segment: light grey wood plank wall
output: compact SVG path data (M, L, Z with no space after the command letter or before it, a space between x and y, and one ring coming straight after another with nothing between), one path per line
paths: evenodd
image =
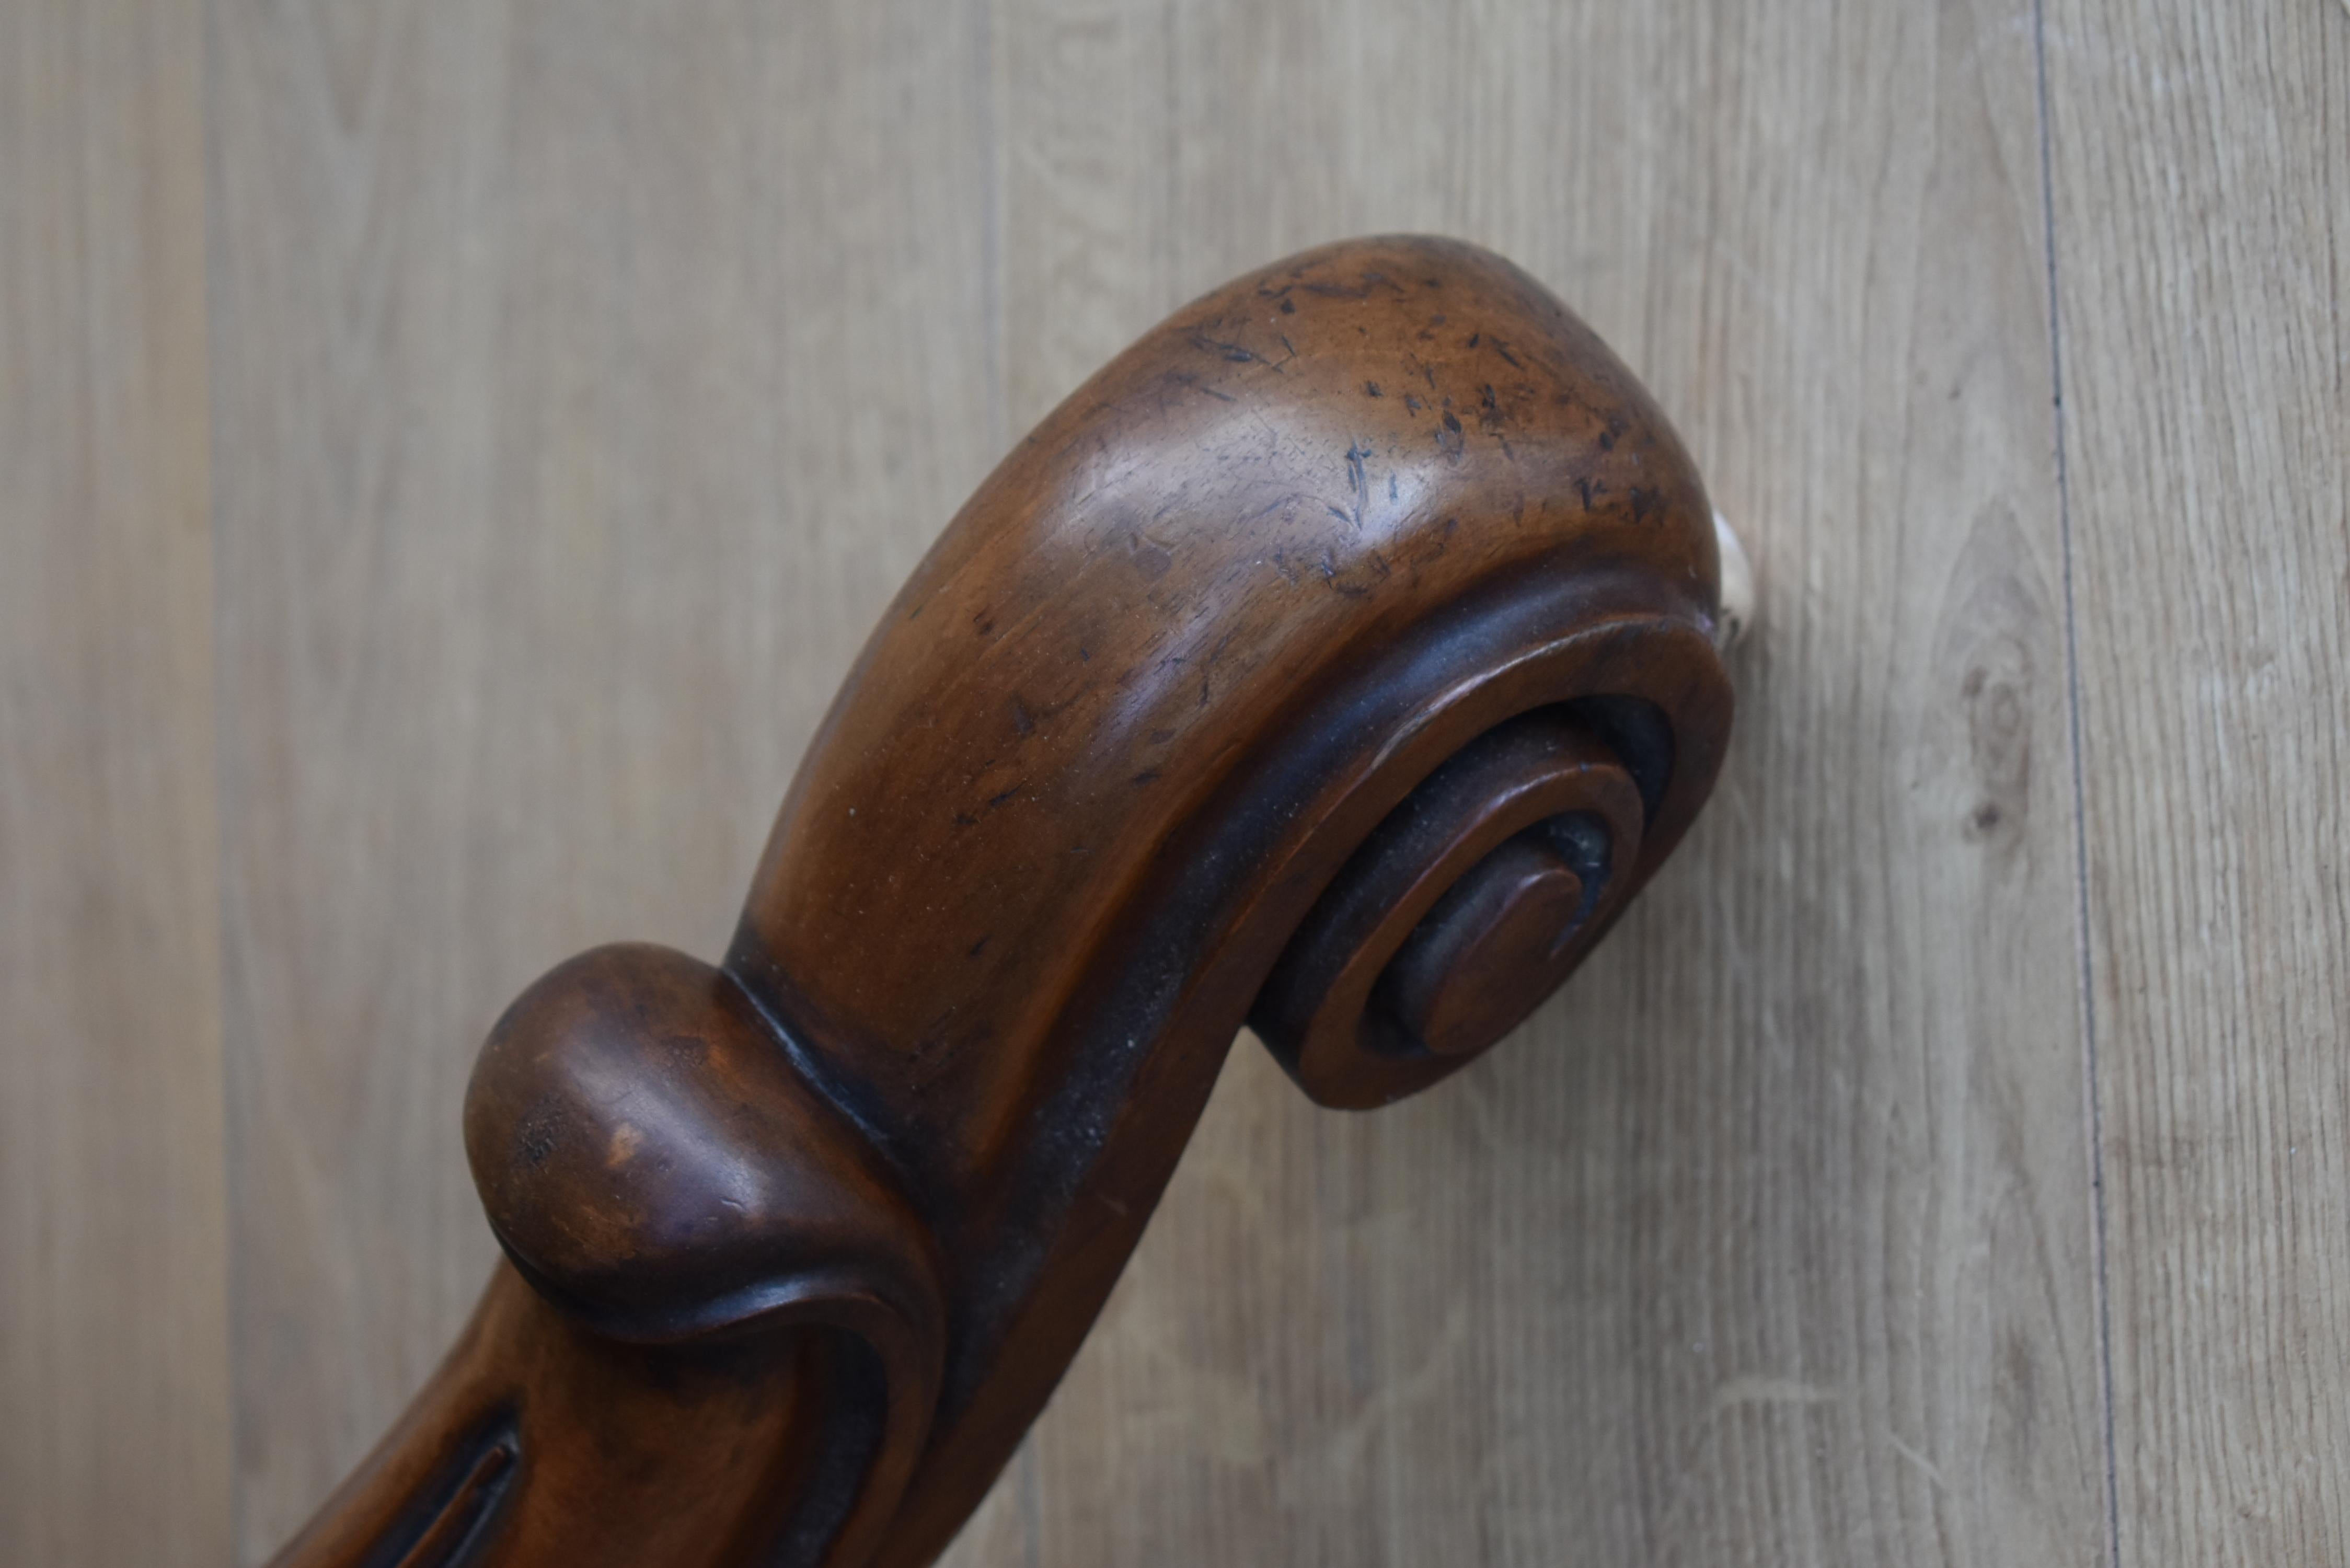
M229 1552L232 1481L214 803L205 307L203 55L197 6L123 0L27 0L0 6L0 1563L219 1564Z
M1183 298L1289 249L1355 232L1431 228L1495 245L1576 305L1659 394L1759 559L1763 629L1738 657L1741 724L1718 798L1676 861L1571 991L1474 1073L1376 1117L1317 1113L1244 1041L1138 1259L1051 1409L950 1559L953 1563L2290 1563L2349 1558L2346 1249L2341 665L2350 597L2343 302L2350 12L2330 0L2203 10L2145 0L1794 0L1783 6L1081 0L321 4L21 1L0 16L0 1556L13 1562L258 1562L372 1441L455 1331L492 1255L455 1135L473 1044L507 997L568 951L625 935L716 951L798 752L885 597L995 456L1088 370Z
M2110 1276L2118 1557L2123 1563L2317 1564L2350 1560L2350 10L2337 5L2183 7L2125 0L2053 0L2047 19L2069 503L2074 547L2091 949Z

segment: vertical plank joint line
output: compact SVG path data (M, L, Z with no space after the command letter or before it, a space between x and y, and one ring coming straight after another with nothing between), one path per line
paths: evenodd
M2087 1155L2091 1189L2092 1256L2099 1360L2098 1383L2103 1431L2106 1545L2109 1568L2120 1568L2116 1445L2101 1100L2085 820L2085 769L2074 571L2074 552L2069 484L2053 161L2052 108L2046 44L2046 0L2033 0L2033 27L2053 413L2054 456L2058 508L2066 658L2067 716L2074 794L2076 947L2081 1007Z
M219 1031L218 1111L222 1152L222 1201L225 1222L225 1345L223 1350L229 1394L229 1462L228 1535L234 1562L241 1557L250 1512L243 1468L245 1448L243 1411L245 1366L240 1325L246 1282L237 1220L235 1164L240 1130L231 1085L228 997L234 981L228 936L233 914L225 854L231 833L225 758L231 738L223 734L230 677L223 660L224 605L221 555L222 476L230 471L230 459L223 449L219 356L214 351L220 336L219 256L222 245L216 68L221 52L216 36L216 6L208 1L196 7L198 114L202 174L198 240L203 274L202 304L206 419L204 430L207 542L213 567L209 581L212 703L210 758L213 820L213 898L218 934L214 953L216 1026Z

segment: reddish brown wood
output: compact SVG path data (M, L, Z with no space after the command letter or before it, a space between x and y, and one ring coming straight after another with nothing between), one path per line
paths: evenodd
M525 992L489 1036L466 1104L466 1143L490 1220L509 1256L458 1349L384 1445L279 1560L282 1564L921 1564L944 1547L1041 1408L1131 1251L1244 1020L1315 1099L1347 1107L1385 1104L1453 1072L1511 1029L1570 971L1677 842L1711 786L1729 727L1711 513L1688 456L1631 375L1556 301L1498 257L1449 242L1401 238L1327 246L1237 281L1180 311L1101 371L1029 436L972 498L894 602L845 684L784 805L723 967L644 946L598 950Z

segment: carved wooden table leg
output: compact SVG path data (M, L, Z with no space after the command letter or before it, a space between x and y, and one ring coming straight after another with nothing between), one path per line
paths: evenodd
M723 966L643 946L592 951L534 984L492 1031L467 1098L466 1145L491 1222L508 1254L471 1328L405 1418L279 1561L287 1565L921 1564L945 1546L1037 1415L1131 1251L1244 1020L1319 1102L1377 1106L1445 1077L1508 1032L1570 971L1678 841L1710 789L1731 723L1714 515L1679 441L1627 369L1555 300L1500 258L1454 243L1398 238L1326 246L1241 279L1177 313L1073 394L982 485L897 597L838 696L784 805Z

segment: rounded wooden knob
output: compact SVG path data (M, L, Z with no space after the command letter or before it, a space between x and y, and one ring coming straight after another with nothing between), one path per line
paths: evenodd
M1645 805L1632 773L1602 732L1567 704L1525 713L1482 735L1415 787L1349 859L1301 924L1259 996L1251 1022L1315 1098L1339 1106L1381 1105L1422 1087L1503 1038L1541 1003L1575 965L1621 899L1640 843Z
M1468 873L1414 929L1375 985L1372 1002L1407 1039L1439 1055L1466 1056L1485 1049L1513 1027L1546 995L1548 961L1575 926L1586 892L1583 879L1538 826L1506 842Z

